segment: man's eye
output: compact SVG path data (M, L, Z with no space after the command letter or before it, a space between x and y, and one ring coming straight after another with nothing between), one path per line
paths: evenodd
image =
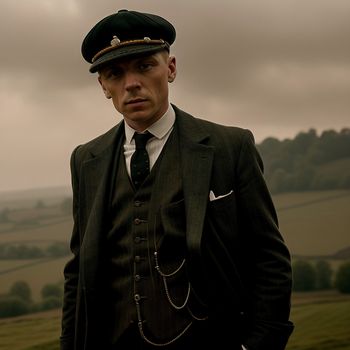
M118 76L116 77L121 76L122 72L119 70L114 70L110 73L114 76Z
M140 72L141 71L145 71L151 68L151 64L147 63L143 63L139 65Z
M120 70L114 69L113 70L109 70L106 75L107 75L108 78L119 77L121 76L122 72Z

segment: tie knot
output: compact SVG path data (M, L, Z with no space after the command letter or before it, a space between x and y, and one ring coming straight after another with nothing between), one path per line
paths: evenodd
M152 138L153 135L149 132L147 131L144 133L137 133L135 132L133 137L134 137L136 148L137 149L145 149L145 147L149 139Z

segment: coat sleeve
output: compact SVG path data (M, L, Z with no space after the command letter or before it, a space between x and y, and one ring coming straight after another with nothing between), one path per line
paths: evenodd
M77 148L72 152L70 167L71 165L71 172L73 195L73 218L74 222L70 246L73 255L64 268L64 276L65 280L64 287L64 294L62 314L62 329L60 341L61 350L74 350L75 336L76 332L75 329L77 309L78 290L79 278L79 265L80 237L79 220L78 222L79 212L78 196L79 190L79 185L76 162L76 152L78 148Z
M239 231L243 241L245 258L244 263L247 268L244 278L248 299L249 329L244 344L248 349L255 350L271 349L276 350L284 350L294 325L289 321L292 280L290 254L280 233L275 209L263 176L263 163L254 143L254 137L250 131L246 131L243 139L236 170L238 221Z

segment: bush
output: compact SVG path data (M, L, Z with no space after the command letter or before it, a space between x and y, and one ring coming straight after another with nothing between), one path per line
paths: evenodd
M40 309L44 311L53 309L60 308L62 305L62 298L60 297L51 296L44 299L43 300L40 305Z
M0 299L0 316L1 318L17 316L29 313L30 311L30 305L24 300L17 296L10 296L12 295L1 298Z
M314 267L310 262L299 260L293 263L293 291L308 291L315 290L316 282L316 272Z
M62 288L59 285L55 284L47 284L42 288L41 293L42 298L45 299L51 297L61 298L63 294Z
M318 290L322 290L331 289L332 285L332 273L333 273L329 262L324 260L318 260L315 266L316 272L316 287Z
M48 257L61 257L66 256L70 253L69 246L67 243L63 242L56 242L47 247L46 253Z
M340 266L337 271L335 279L335 286L338 291L342 293L350 293L350 262L346 262L341 265Z

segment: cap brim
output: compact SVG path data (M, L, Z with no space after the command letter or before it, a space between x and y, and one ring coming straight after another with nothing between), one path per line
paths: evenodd
M135 56L144 54L153 53L166 49L168 49L168 46L165 42L164 44L154 45L149 44L120 47L105 54L100 57L94 62L92 64L89 69L90 72L93 73L97 72L101 67L107 64L112 61L122 58Z

